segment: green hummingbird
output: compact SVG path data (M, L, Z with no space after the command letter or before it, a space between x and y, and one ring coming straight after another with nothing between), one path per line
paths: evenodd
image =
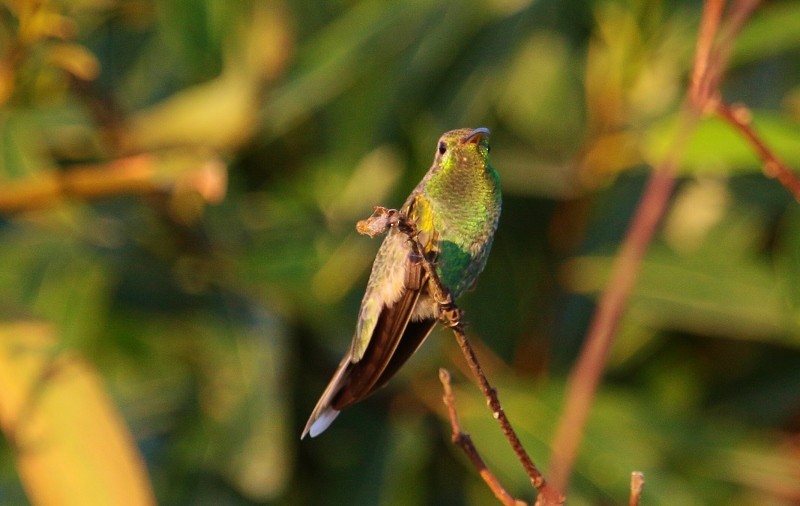
M376 256L360 309L352 343L314 409L301 436L317 436L329 426L342 409L363 399L384 385L419 347L433 329L439 317L439 308L429 290L428 277L418 258L414 256L408 235L394 227L389 231ZM455 299L475 284L486 263L501 211L501 194L499 176L489 162L488 128L452 130L442 135L438 142L432 166L404 203L401 212L415 223L419 241L427 258L434 262L436 273Z

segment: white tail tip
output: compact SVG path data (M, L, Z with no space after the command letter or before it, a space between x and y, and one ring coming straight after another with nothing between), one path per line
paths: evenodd
M307 434L314 438L326 430L338 415L339 411L329 408L324 411L314 420L307 425L301 436L302 440Z

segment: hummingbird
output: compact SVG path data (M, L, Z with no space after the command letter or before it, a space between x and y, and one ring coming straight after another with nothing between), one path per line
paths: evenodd
M327 429L342 409L367 397L385 384L421 345L439 320L439 306L429 287L429 279L405 232L393 227L389 231L375 258L360 309L354 335L350 346L316 405L301 435L315 437ZM501 193L499 175L489 162L489 130L485 128L467 128L445 132L438 141L432 166L404 203L399 212L414 223L422 253L434 264L436 274L455 299L475 284L486 263L501 211Z

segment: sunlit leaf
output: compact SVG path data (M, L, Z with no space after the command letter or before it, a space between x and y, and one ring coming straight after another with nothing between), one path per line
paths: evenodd
M50 63L65 70L81 80L92 80L96 78L100 71L98 59L83 46L79 44L65 44L54 44L48 48L48 56Z
M744 27L741 34L736 37L733 54L731 56L731 65L738 65L757 62L758 60L800 47L800 28L792 21L800 15L800 5L793 2L779 2L774 4L768 4L757 10L752 18Z
M0 419L5 435L14 447L19 474L32 503L44 505L108 505L117 504L146 505L155 503L144 463L138 453L133 439L105 391L96 373L80 356L60 348L51 326L35 321L6 322L0 325L0 380L4 391L3 400L0 404Z
M693 174L733 174L747 172L760 171L761 163L753 149L743 136L729 124L719 118L713 117L700 122L690 138L681 162L681 171ZM791 165L800 164L800 138L797 134L798 125L795 121L771 112L755 110L753 114L753 125L778 157ZM643 153L648 163L654 165L663 160L666 152L671 148L680 121L677 116L673 116L649 128L643 143Z

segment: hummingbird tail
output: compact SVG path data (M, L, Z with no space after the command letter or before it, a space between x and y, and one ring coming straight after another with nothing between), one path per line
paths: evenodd
M341 389L347 377L351 367L350 354L347 354L340 363L333 377L326 388L311 414L305 427L301 435L302 440L308 433L312 438L322 433L333 421L339 413L339 410L334 409L331 405L336 395Z
M307 434L313 438L317 436L327 429L338 415L339 411L329 407L317 416L319 417L312 421L310 420L301 437L302 440Z

